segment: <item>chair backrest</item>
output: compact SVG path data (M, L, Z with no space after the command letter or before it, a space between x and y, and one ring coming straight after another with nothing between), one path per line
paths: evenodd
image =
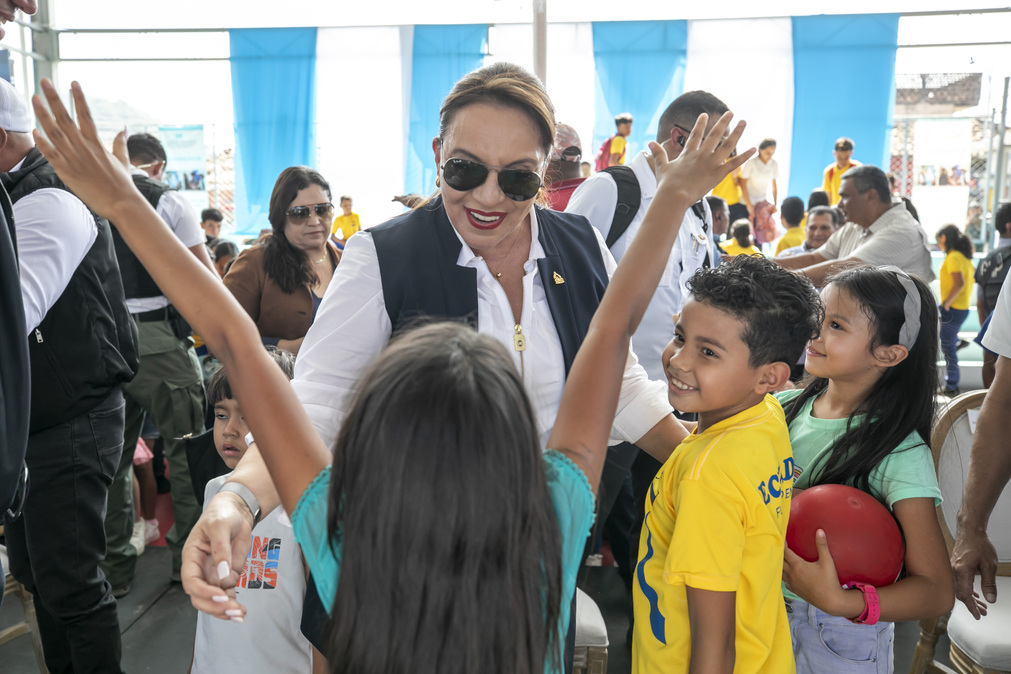
M949 551L953 546L957 514L962 502L964 487L967 476L976 418L987 391L979 390L962 394L949 401L938 411L931 437L931 448L943 502L938 508L938 517ZM989 520L988 534L997 551L1000 575L1011 575L1011 488L1005 488L996 505Z

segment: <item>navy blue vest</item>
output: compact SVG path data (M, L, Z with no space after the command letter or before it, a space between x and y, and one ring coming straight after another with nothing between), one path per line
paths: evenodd
M420 316L440 318L463 319L476 328L478 304L476 269L457 265L461 246L439 197L423 206L369 230L376 247L386 308L395 333ZM538 239L546 255L538 261L538 270L562 348L565 368L568 372L606 288L608 279L597 238L587 220L581 216L553 211L537 207Z
M34 433L64 422L93 408L108 396L115 387L132 379L138 367L137 329L127 310L109 222L93 213L97 232L96 240L76 269L62 293L36 329L27 338L31 371L31 399L29 432ZM67 189L52 167L36 148L32 148L18 171L0 174L0 180L14 203L41 188Z

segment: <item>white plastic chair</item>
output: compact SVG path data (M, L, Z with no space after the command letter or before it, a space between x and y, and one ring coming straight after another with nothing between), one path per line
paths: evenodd
M605 622L597 605L585 592L577 587L575 622L576 620L573 674L607 674L607 648L609 644Z

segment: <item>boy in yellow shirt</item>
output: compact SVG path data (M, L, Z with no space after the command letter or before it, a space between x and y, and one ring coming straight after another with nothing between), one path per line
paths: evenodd
M820 325L820 301L810 282L762 258L741 256L724 265L698 271L690 282L691 294L676 322L674 338L663 354L671 404L678 410L699 413L698 428L676 448L655 477L648 494L634 585L633 673L684 672L788 673L795 671L791 640L780 584L793 476L792 455L783 410L771 394L788 381L790 369Z
M333 223L332 228L331 235L339 249L343 250L346 240L361 229L360 220L358 214L352 212L352 200L350 196L341 196L339 203L342 210L342 214L336 217Z
M798 197L789 197L783 201L780 210L781 219L786 232L778 241L773 257L777 256L785 249L801 245L805 241L806 235L803 225L805 211L804 202Z

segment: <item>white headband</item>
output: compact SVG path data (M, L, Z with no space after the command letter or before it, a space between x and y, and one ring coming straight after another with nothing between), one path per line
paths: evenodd
M912 278L904 271L895 266L889 265L878 268L882 271L892 272L904 290L906 295L903 306L905 320L899 331L899 343L910 351L918 336L920 328L921 299L920 294Z

